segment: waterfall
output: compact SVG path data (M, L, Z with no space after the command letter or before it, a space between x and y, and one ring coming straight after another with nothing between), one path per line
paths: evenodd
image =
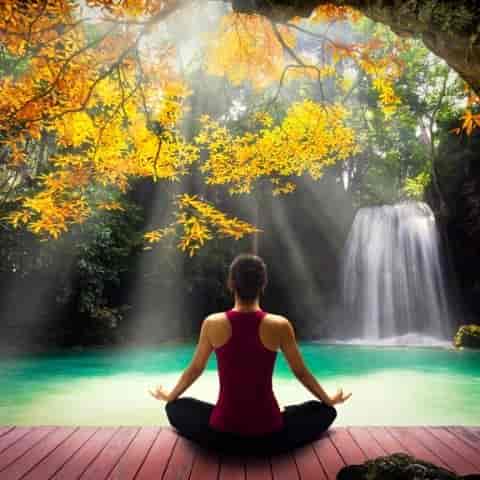
M342 296L345 319L339 335L343 338L359 337L365 340L376 340L409 335L445 339L451 334L449 309L444 275L439 250L439 237L433 213L427 204L419 202L404 202L394 205L362 208L357 212L347 240L342 270Z

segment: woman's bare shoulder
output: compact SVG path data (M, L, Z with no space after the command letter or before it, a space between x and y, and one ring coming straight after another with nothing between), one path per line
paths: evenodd
M225 312L217 312L215 313L209 314L205 319L204 321L209 323L211 324L215 324L220 323L226 319L226 317Z
M265 315L265 320L270 324L273 326L281 327L286 325L290 322L289 321L285 316L271 313L267 313L266 317Z

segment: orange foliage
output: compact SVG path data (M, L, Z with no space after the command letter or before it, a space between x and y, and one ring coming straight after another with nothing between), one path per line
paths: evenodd
M150 17L158 14L166 9L178 4L178 1L152 0L87 0L86 2L89 7L101 7L109 13L117 17Z
M232 84L237 85L247 80L257 89L264 88L274 81L278 81L287 63L283 47L276 36L269 20L259 15L248 15L236 13L230 13L222 18L219 29L211 39L207 55L207 70L210 74L222 76L226 75ZM279 31L286 44L292 48L295 44L295 37L287 27L279 27Z
M75 9L70 2L33 2L29 8L15 8L7 1L0 4L0 30L3 44L11 55L23 62L22 68L0 77L0 116L2 120L2 148L9 152L8 168L28 167L29 157L27 144L53 137L57 148L49 154L48 165L41 165L45 172L34 176L39 191L16 199L22 207L7 217L15 227L24 222L35 233L57 237L71 225L85 221L95 208L118 209L118 205L107 203L97 204L93 186L113 186L125 192L131 178L141 176L174 179L187 173L187 167L196 160L197 148L187 144L176 129L184 110L182 104L189 92L174 70L175 50L163 42L157 49L157 56L144 69L138 44L142 30L119 33L119 25L98 25L95 36L88 35L82 23L74 20Z
M355 22L361 18L362 14L358 11L349 7L343 6L338 6L331 4L325 4L317 7L312 13L308 20L313 23L325 22L329 22L333 20L338 21L351 21Z
M196 139L197 143L208 152L208 156L199 169L206 175L206 184L228 184L230 193L250 193L254 181L263 177L271 180L274 186L273 194L288 193L295 188L294 183L284 181L290 177L309 173L314 180L320 178L325 167L358 151L353 130L345 125L348 113L341 105L323 106L308 99L291 105L286 115L278 125L274 125L273 119L264 113L257 117L265 127L254 133L248 132L243 135L234 135L218 123L207 117L202 118L203 127Z
M175 215L175 220L167 227L147 232L144 235L145 240L150 243L154 243L159 241L167 236L174 234L180 229L181 235L178 247L183 251L189 251L189 255L193 256L197 250L203 246L205 242L212 239L214 231L217 236L239 239L248 234L256 233L262 231L251 225L235 217L231 218L224 214L204 200L199 199L197 195L191 195L183 194L177 196L176 203L178 209Z
M21 171L23 180L28 178L34 186L14 198L19 208L6 217L14 226L25 226L38 235L57 238L75 224L84 222L96 210L122 210L121 205L97 192L111 189L126 192L132 178L142 177L177 181L197 163L209 185L229 184L231 193L249 192L253 183L262 176L271 180L273 194L288 193L296 187L290 178L307 173L317 180L325 167L358 151L353 130L345 124L349 114L341 105L323 105L310 101L293 104L283 119L276 121L265 112L257 112L256 119L263 128L236 136L213 120L204 118L202 130L192 143L182 136L180 124L186 111L186 100L191 92L176 68L177 58L175 48L164 36L141 47L142 41L155 25L182 5L181 0L87 0L86 5L102 9L103 20L89 24L80 15L80 2L69 0L38 0L17 2L0 0L0 43L13 64L0 75L0 147L2 154L6 152L5 171L16 174ZM304 69L291 70L290 79L301 73L316 79L335 75L335 62L343 58L353 59L373 80L385 113L390 115L398 102L392 86L401 66L392 61L392 57L375 56L383 46L377 42L351 45L326 42L333 61L316 66L296 51L296 32L286 25L275 25L261 16L230 13L222 18L218 32L210 37L207 55L207 69L210 74L226 76L234 86L249 80L255 89L265 88L281 79L286 67L299 60ZM152 243L172 234L180 234L178 247L192 255L215 235L237 238L258 231L255 227L236 218L231 218L196 196L181 195L177 199L176 218L169 226L145 233L145 242ZM324 5L314 11L310 22L358 20L360 14L348 8ZM32 156L32 145L46 153L44 158ZM201 148L207 156L200 161Z
M343 43L320 34L317 41L328 55L319 62L314 62L303 53L295 51L297 32L295 27L299 19L296 18L286 25L279 24L274 27L270 21L260 16L232 13L223 17L218 31L211 35L206 60L207 69L210 74L226 77L234 86L249 81L255 89L265 88L280 80L287 81L302 77L320 81L325 77L333 77L337 74L335 64L341 60L352 60L366 73L372 78L373 84L379 95L379 104L387 117L395 112L400 101L393 88L394 82L399 76L403 67L395 54L404 47L400 40L394 52L385 53L383 42L375 37L365 43ZM348 7L325 4L315 9L308 21L313 24L321 22L332 23L339 21L357 22L362 14Z
M464 114L461 118L462 122L461 126L451 130L458 135L464 132L468 135L471 135L474 129L480 127L480 113L473 113L472 109L480 106L480 97L469 87L465 84L465 90L467 97L467 107Z

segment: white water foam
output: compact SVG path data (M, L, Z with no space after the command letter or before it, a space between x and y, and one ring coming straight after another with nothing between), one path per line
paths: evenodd
M344 312L344 321L339 321L335 337L358 343L357 338L373 343L388 344L426 345L449 339L452 333L451 316L439 246L440 241L433 213L427 204L420 202L403 202L395 205L362 208L357 212L347 240L342 271L342 289Z
M422 335L421 333L412 332L403 335L381 338L354 338L346 340L337 339L321 340L314 341L314 343L324 344L366 346L400 346L444 348L454 348L452 341L447 340L440 338Z

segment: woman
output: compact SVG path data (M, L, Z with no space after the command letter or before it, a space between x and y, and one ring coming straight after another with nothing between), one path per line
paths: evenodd
M265 312L260 308L259 299L267 284L267 270L262 258L251 254L241 254L235 258L230 267L227 284L235 299L234 307L228 311L210 315L203 321L198 344L192 360L171 392L160 386L149 393L156 398L166 401L166 413L171 424L179 433L205 447L226 453L271 454L282 453L305 444L315 439L331 425L337 414L334 405L342 403L350 397L351 393L344 395L340 388L333 396L327 394L305 365L295 339L294 331L288 319L282 316ZM318 400L312 400L280 409L272 389L272 375L278 348L283 352L295 376ZM188 397L179 397L202 373L213 349L217 358L220 389L216 405Z

